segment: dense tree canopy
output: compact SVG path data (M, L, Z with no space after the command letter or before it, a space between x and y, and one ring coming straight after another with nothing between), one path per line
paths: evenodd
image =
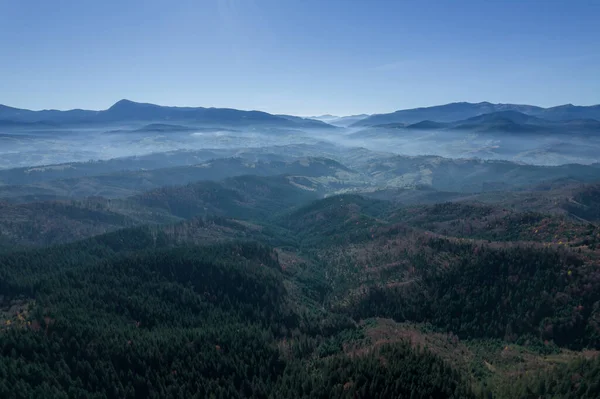
M460 366L435 348L426 348L411 340L394 337L371 341L368 325L359 323L371 317L388 317L400 322L417 322L462 341L497 339L535 349L542 357L561 349L600 349L600 274L591 252L582 254L569 246L551 246L541 242L510 242L526 230L513 228L519 223L535 225L546 218L529 213L499 221L506 236L495 242L455 221L467 217L470 206L437 205L426 218L419 214L423 208L395 213L388 203L352 196L332 197L286 213L268 215L275 207L263 190L277 190L277 186L255 186L264 198L251 222L204 216L173 225L126 228L72 243L35 249L8 248L0 257L1 326L0 331L0 396L8 398L48 397L135 398L358 398L597 397L599 360L582 360L551 368L551 372L519 376L517 384L489 383L476 371ZM157 208L168 209L181 217L197 216L204 203L221 203L221 209L243 213L241 193L202 186L200 194L193 185L182 189L182 196L175 198L160 190L136 199ZM480 207L472 216L477 219L490 217L492 208ZM440 233L454 225L460 232L454 238ZM585 226L580 230L588 233L593 240L596 230ZM386 223L384 217L396 218L400 223ZM282 202L296 203L292 196Z

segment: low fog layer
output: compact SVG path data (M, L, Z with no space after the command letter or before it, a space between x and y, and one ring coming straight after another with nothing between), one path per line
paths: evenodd
M132 127L124 126L117 129L112 125L109 131L107 127L97 127L86 129L44 130L27 130L11 131L5 128L0 135L0 168L8 168L51 164L67 162L83 162L91 160L102 160L114 158L185 149L257 147L280 144L307 143L315 142L318 138L317 134L309 135L301 131L281 131L273 132L268 129L257 131L239 131L212 129L208 131L200 129L182 132L127 131Z
M504 160L542 165L557 165L569 163L588 164L598 162L600 151L600 138L595 136L529 134L481 133L441 130L420 131L416 130L376 128L339 128L334 130L273 128L197 128L178 125L170 132L168 127L144 129L144 124L131 124L119 126L95 126L87 128L49 129L22 129L0 128L0 168L8 168L105 159L185 149L190 150L210 148L214 149L269 146L320 142L325 141L350 147L362 147L376 151L384 151L402 155L437 155L452 158L472 158Z
M437 155L450 158L475 158L488 160L505 160L540 165L558 165L572 163L591 164L599 161L600 149L600 136L585 137L574 135L512 134L497 132L475 133L471 132L439 130L428 131L379 129L354 129L343 137L342 142L349 146L361 146L374 150L391 152L404 155Z

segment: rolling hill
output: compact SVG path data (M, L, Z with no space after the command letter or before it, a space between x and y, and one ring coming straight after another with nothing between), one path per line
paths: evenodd
M333 390L341 397L373 396L385 389L392 396L495 398L525 397L525 393L553 392L558 398L581 389L571 385L574 373L582 385L593 387L599 370L600 320L597 259L600 255L598 187L564 180L522 191L465 195L451 203L443 202L454 193L439 193L437 204L409 206L352 194L322 198L320 193L299 187L292 176L238 176L219 181L208 181L154 189L122 200L88 199L82 201L2 204L0 223L0 322L0 372L26 396L50 392L57 396L77 392L80 396L141 397L153 392L166 397L197 394L230 397L330 397ZM421 170L425 161L448 170L442 158L386 158L371 171L386 179L384 168ZM332 160L316 160L314 168L300 160L289 168L319 178L328 173L349 172ZM429 202L436 199L432 189L421 189ZM7 384L0 384L0 395L9 392ZM486 172L467 164L474 174ZM586 388L592 398L596 391Z
M31 202L19 204L0 203L0 246L44 246L69 242L126 227L137 226L144 224L161 224L177 222L186 219L223 217L247 220L270 220L279 213L309 202L322 196L318 190L306 190L291 177L277 176L262 177L245 175L218 181L202 181L180 186L163 187L118 200L99 197L92 197L74 201L53 201Z
M569 179L581 183L598 181L599 164L583 165L538 166L506 161L471 159L455 159L433 156L402 156L357 149L343 154L332 151L330 155L350 164L350 168L339 162L324 157L294 156L313 152L310 147L291 146L267 151L253 150L207 150L150 155L146 157L117 159L109 161L65 164L0 171L0 199L11 202L27 202L44 200L73 199L95 196L110 198L122 198L167 185L182 185L201 180L215 181L234 176L249 175L265 176L286 175L300 188L326 194L357 193L370 193L385 190L427 188L443 192L472 193L506 190L512 191L559 179ZM231 154L239 155L228 159Z
M32 175L30 184L19 185L11 184L23 174L28 177L27 169L19 169L16 174L7 173L7 181L5 185L0 186L0 198L13 202L26 202L50 199L74 199L92 196L102 196L108 198L122 198L141 192L168 185L180 185L202 180L215 181L234 176L249 175L265 176L286 175L308 178L310 187L315 183L319 186L354 184L361 181L360 174L335 161L324 158L307 157L281 160L249 160L241 158L223 158L211 159L197 164L155 169L145 169L81 176L88 168L74 169L65 168L65 176L79 176L75 177L60 178L60 168L49 168L49 174Z

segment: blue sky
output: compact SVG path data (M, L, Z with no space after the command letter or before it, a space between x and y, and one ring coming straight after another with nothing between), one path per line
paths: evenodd
M121 98L167 105L211 106L261 110L302 115L373 113L459 101L515 102L549 106L567 103L586 105L600 102L600 1L482 0L395 1L391 0L143 0L0 0L0 104L35 109L105 109Z

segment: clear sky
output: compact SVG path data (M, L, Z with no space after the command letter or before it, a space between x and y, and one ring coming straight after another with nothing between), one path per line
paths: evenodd
M167 105L209 106L259 110L300 115L374 113L459 101L515 102L547 106L569 103L584 105L600 103L600 0L437 0L170 0L0 0L0 103L29 109L105 109L121 98Z

